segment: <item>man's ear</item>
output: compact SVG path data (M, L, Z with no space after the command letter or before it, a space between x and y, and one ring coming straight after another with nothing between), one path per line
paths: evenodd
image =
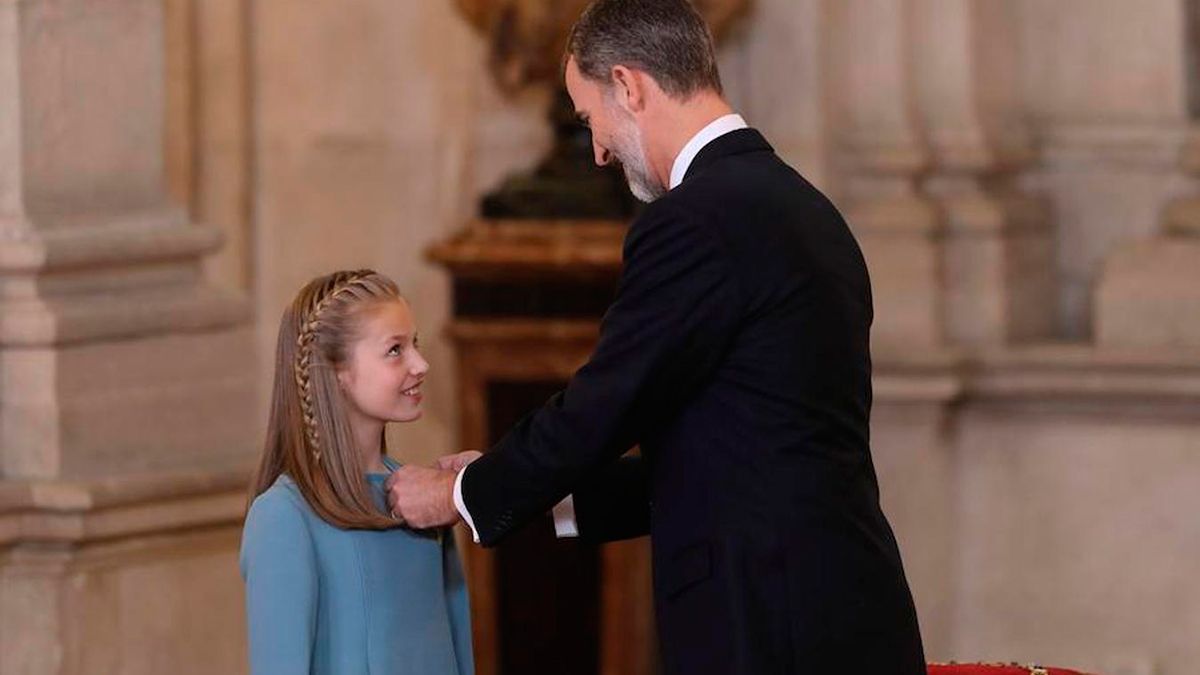
M646 103L645 97L646 93L643 78L643 74L621 65L617 65L612 68L613 95L619 105L631 114L643 111Z

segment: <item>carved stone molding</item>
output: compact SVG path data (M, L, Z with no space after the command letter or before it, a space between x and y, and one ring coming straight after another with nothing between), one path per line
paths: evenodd
M12 38L0 43L0 105L9 113L0 116L0 475L9 478L73 478L238 461L252 448L253 376L249 305L246 299L204 283L202 261L223 245L219 230L193 224L167 193L164 159L165 79L164 4L157 0L116 0L102 4L72 0L31 0L0 5L0 20Z
M78 674L100 672L159 673L154 663L173 663L172 669L181 673L240 672L244 667L244 626L240 618L241 590L236 578L236 554L246 499L247 467L124 476L86 481L0 481L0 668L7 672ZM204 650L192 648L202 633Z
M942 253L942 226L934 203L921 193L918 185L929 164L929 150L917 120L911 68L912 44L906 28L911 10L910 3L855 0L828 7L832 49L830 56L842 114L836 162L844 171L845 216L862 246L872 276L875 311L873 334L878 344L908 344L928 349L944 343L944 306L941 287Z
M1041 161L1049 167L1087 167L1091 169L1116 168L1124 167L1170 171L1179 168L1182 156L1189 152L1189 131L1185 125L1169 121L1161 124L1135 123L1048 123L1040 126L1037 139Z
M1187 196L1172 201L1163 209L1161 234L1116 248L1106 259L1093 299L1096 342L1100 345L1146 347L1200 347L1200 201L1200 196ZM1200 132L1193 130L1176 156L1177 167L1194 179L1200 172Z
M243 466L210 470L192 470L75 481L0 481L0 548L37 544L53 544L71 547L92 545L101 542L240 524L247 504L246 486L251 467Z
M943 350L900 353L878 350L874 356L874 378L875 400L882 405L921 403L948 406L1004 406L1038 414L1068 411L1110 417L1155 415L1159 417L1191 419L1200 413L1200 347L1180 348L1097 347L1086 345L1049 345L1001 347L967 351Z
M1019 107L1017 44L1018 27L1015 3L994 3L983 0L913 0L913 68L922 125L930 146L931 164L922 188L937 203L943 223L944 249L945 328L948 340L961 344L1009 343L1049 336L1055 328L1054 279L1054 245L1048 210L1040 199L1024 192L1015 179L1017 172L1033 158L1032 149Z

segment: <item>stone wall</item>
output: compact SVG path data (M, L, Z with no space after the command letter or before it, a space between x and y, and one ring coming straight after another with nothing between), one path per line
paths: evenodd
M245 494L245 476L254 452L255 362L251 304L241 295L208 281L203 258L221 248L221 231L194 222L167 189L165 10L158 0L35 0L0 3L0 669L4 673L187 673L236 672L244 660L243 625L234 559Z
M1200 657L1195 640L1200 598L1184 574L1200 543L1200 528L1188 514L1200 506L1187 488L1200 476L1200 438L1197 427L1198 322L1194 136L1187 109L1188 3L1099 1L869 0L794 2L760 0L723 60L733 99L795 165L829 191L842 207L868 255L876 294L874 447L886 504L904 549L931 658L1058 662L1110 673L1187 673Z

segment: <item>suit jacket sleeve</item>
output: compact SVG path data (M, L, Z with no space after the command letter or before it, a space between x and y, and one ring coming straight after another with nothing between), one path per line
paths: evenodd
M651 430L669 420L698 388L712 377L739 322L741 304L727 253L710 225L661 201L650 206L631 228L624 247L624 268L615 301L604 316L596 351L562 391L515 426L491 451L468 467L462 479L463 501L483 545L494 545L513 529L542 514L597 471L616 460Z
M573 498L576 521L580 538L587 541L600 543L634 538L650 534L650 500L648 468L641 457L629 456L621 459L600 469L574 489Z

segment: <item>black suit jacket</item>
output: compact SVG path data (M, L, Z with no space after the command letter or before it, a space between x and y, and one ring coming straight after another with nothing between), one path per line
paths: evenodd
M484 545L494 545L514 528L540 515L569 493L574 493L581 536L602 541L651 533L659 635L668 674L757 675L830 672L916 675L925 671L920 636L897 545L881 509L868 438L871 397L869 338L872 310L867 271L858 245L833 204L776 156L759 132L746 129L717 138L697 155L681 185L647 207L628 232L618 295L603 320L598 348L565 389L519 424L463 475L463 499ZM617 459L637 443L643 458Z

